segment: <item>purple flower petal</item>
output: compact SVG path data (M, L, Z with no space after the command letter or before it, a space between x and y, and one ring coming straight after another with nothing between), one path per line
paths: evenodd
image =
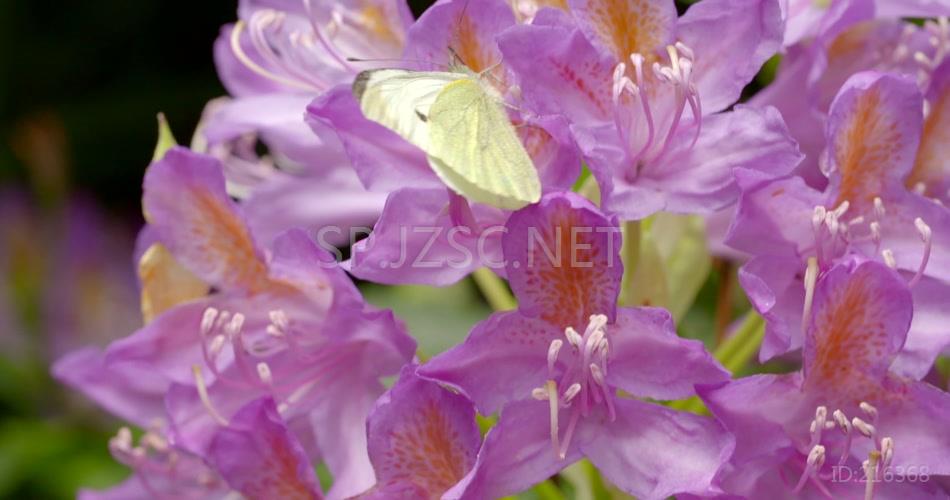
M735 439L717 422L711 418L673 410L657 405L629 399L617 399L617 420L596 423L586 422L581 434L590 433L589 439L582 438L578 446L609 481L624 491L645 499L662 499L678 493L704 493L712 491L712 480L733 453Z
M385 192L394 191L408 185L417 188L444 187L428 165L423 152L403 139L394 132L364 117L349 85L336 87L324 93L308 106L306 120L320 128L329 126L337 133L359 177L367 189Z
M881 197L886 201L893 190L903 190L903 179L911 170L920 139L922 123L922 97L914 81L900 76L870 72L864 72L851 77L840 90L832 105L828 120L827 136L829 165L832 170L829 188L836 199L832 204L835 208L846 200L862 213L868 213L874 197Z
M711 113L724 109L737 101L744 86L751 81L764 62L780 49L783 36L782 30L783 26L780 2L775 0L707 0L703 3L693 4L677 22L676 33L680 41L690 47L695 54L693 73L705 113Z
M474 468L462 483L448 493L446 497L451 498L472 499L497 498L520 492L544 480L579 459L581 455L576 443L569 448L564 459L559 459L551 444L548 402L529 400L513 403L505 407L497 424L489 431ZM578 443L581 436L573 442Z
M759 354L759 360L765 361L782 354L801 348L803 344L802 318L805 293L803 277L805 268L798 257L776 257L766 255L755 257L739 269L739 281L755 309L766 321L766 332Z
M506 267L510 284L519 301L519 310L530 316L537 316L560 330L569 326L582 330L592 314L604 314L613 320L623 267L619 256L620 236L616 220L605 216L585 199L571 193L546 195L539 203L516 212L509 218L502 244L507 262Z
M677 15L674 2L669 0L639 0L629 1L607 0L569 0L568 3L578 25L590 41L604 52L613 56L615 61L626 61L631 54L638 53L650 59L673 41Z
M882 264L870 261L862 263L851 269L846 265L839 265L827 272L819 281L816 287L808 331L805 338L803 358L806 391L817 391L828 396L828 406L843 406L842 402L872 400L896 355L904 344L913 314L912 296L903 278Z
M739 192L733 172L736 168L752 169L771 176L781 176L790 173L802 158L790 137L780 115L773 109L759 109L739 106L735 111L704 117L698 141L693 146L694 132L693 128L682 128L677 131L667 153L657 161L643 166L634 180L628 180L624 163L612 164L607 169L614 174L611 190L605 200L605 208L620 213L625 219L640 219L660 210L667 210L680 213L711 213L733 203ZM657 199L654 203L643 204L644 193L654 192ZM611 162L620 157L615 152L604 157L591 159ZM592 168L603 169L603 165L592 164Z
M437 356L419 368L420 375L455 387L473 400L481 413L487 415L498 411L505 403L530 397L532 389L543 385L547 376L546 357L551 341L564 335L561 330L538 318L526 317L519 312L496 313L477 325L463 343Z
M699 341L683 339L677 335L672 318L666 310L655 308L620 308L616 324L607 326L607 338L610 343L611 357L607 379L608 383L636 396L658 399L678 399L694 395L694 384L713 384L729 380L729 374L716 362Z
M415 366L407 365L403 369L398 382L378 400L367 422L368 447L370 458L377 477L376 490L385 490L395 486L403 490L406 482L416 487L419 495L436 499L461 480L474 465L481 441L473 406L465 397L451 392L434 383L418 378L415 373Z
M146 218L155 229L160 239L183 265L203 280L223 289L253 292L267 287L266 268L263 258L240 212L225 191L225 185L219 162L211 157L196 154L184 148L177 147L168 151L162 159L151 165L145 176L143 206Z
M260 399L250 403L239 410L229 422L228 426L217 431L210 445L208 460L232 488L250 498L322 499L316 476L302 447L287 429L278 412L274 401L270 399Z
M500 238L503 231L503 212L480 204L470 208L464 200L456 198L470 213L470 220L457 220L453 215L453 195L443 188L427 190L408 188L394 192L388 198L382 214L370 236L353 246L348 270L359 278L387 284L410 283L443 286L456 282L482 266L499 267L502 262L500 255Z

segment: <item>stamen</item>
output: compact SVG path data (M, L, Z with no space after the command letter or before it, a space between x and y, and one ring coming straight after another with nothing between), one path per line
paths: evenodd
M811 423L810 427L810 431L812 439L811 445L813 446L818 444L821 439L821 435L827 421L827 407L823 406L818 406L815 413L815 417Z
M882 219L886 214L886 210L882 200L880 197L876 196L873 200L873 205L875 214L878 219Z
M881 445L882 467L886 470L890 465L893 459L894 449L894 440L890 437L884 437L881 441Z
M921 181L922 182L918 182L914 185L913 190L916 194L923 195L927 192L927 187L925 183Z
M878 416L878 412L876 408L872 405L864 401L859 403L859 408L868 415L872 422L876 422Z
M548 395L546 389L542 388L534 388L531 393L533 398L540 401L548 401Z
M582 337L571 327L567 327L565 330L565 335L568 341L575 349L579 347L582 341Z
M201 401L212 418L219 424L223 426L227 426L228 422L216 409L213 405L208 395L207 389L202 375L200 366L196 365L193 365L192 369L198 393Z
M580 383L573 383L565 392L564 397L564 401L563 401L565 405L569 404L574 397L581 391L582 387Z
M592 363L588 366L592 377L597 385L603 387L605 386L605 379L603 373L600 368L597 364Z
M564 342L560 339L554 339L550 344L547 356L547 361L548 371L549 375L553 375L554 369L555 364L557 360L559 352Z
M213 360L221 351L226 341L226 336L219 334L213 338L208 349L210 359Z
M872 450L869 454L868 460L864 461L862 465L863 465L865 473L865 480L866 484L865 489L865 500L873 500L874 490L874 486L877 481L877 467L880 456L880 452L876 450Z
M217 319L219 312L216 308L212 307L207 307L203 313L202 319L200 325L200 331L202 336L206 336L210 334L213 329L215 324L215 320Z
M261 362L256 365L258 375L260 379L263 383L267 385L272 385L273 381L272 373L269 366L266 362Z
M932 230L919 216L914 222L917 229L924 244L924 252L918 269L913 278L909 281L909 286L912 287L918 283L922 277L929 261L932 247Z
M895 258L892 250L886 248L880 251L885 264L892 269L896 269L897 266Z
M312 92L319 92L320 89L312 85L293 79L287 78L272 72L262 67L254 61L246 54L241 46L240 36L245 27L245 23L239 19L235 24L230 37L230 44L232 51L239 61L252 71L266 78L276 82L296 88Z
M812 223L815 242L816 256L819 262L823 260L822 240L821 229L822 228L828 212L824 206L819 205L814 207L812 217Z
M841 455L838 464L843 466L850 454L850 450L852 442L852 427L845 414L840 409L833 412L833 417L842 433L845 435L845 441Z
M869 228L871 233L872 240L876 245L876 253L880 251L880 247L882 238L881 231L880 222L874 221L869 224Z
M282 331L287 329L289 325L289 320L286 314L283 310L279 309L277 310L273 310L269 312L269 317L272 323L276 326Z
M550 430L552 445L556 454L560 455L559 433L558 422L559 404L557 390L557 383L553 380L548 380L545 385L547 392L547 398L549 402L550 422Z
M814 294L818 273L818 262L816 257L811 257L808 259L804 279L805 295L802 322L802 331L806 332L810 321L810 317Z
M806 461L806 466L798 482L793 490L793 493L799 493L804 486L806 481L820 470L825 461L825 447L819 444L812 446Z
M278 410L280 413L284 413L288 410L290 406L296 403L313 388L317 386L319 379L315 379L299 387L278 406Z
M864 436L868 438L873 438L876 431L875 427L858 417L854 417L852 420L852 425L854 429L855 429Z
M130 453L132 448L132 435L130 430L128 427L122 426L118 431L116 435L109 440L109 446L112 450L126 453Z

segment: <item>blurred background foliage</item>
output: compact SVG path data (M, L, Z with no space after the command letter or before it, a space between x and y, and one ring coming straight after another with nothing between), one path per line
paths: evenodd
M48 374L51 361L80 345L104 345L141 325L132 260L133 241L142 221L140 209L141 179L154 147L156 112L165 112L172 129L183 139L194 129L205 102L224 93L212 62L212 44L222 25L235 19L235 1L199 2L176 0L113 0L46 2L3 0L0 4L0 498L72 498L79 487L108 487L128 473L108 456L107 441L120 424L80 397L58 386ZM711 259L704 252L702 227L686 221L642 224L640 257L667 274L637 277L652 287L650 297L677 311L683 334L714 344L730 322L747 307L729 264ZM361 286L370 302L395 309L420 341L420 355L428 357L463 339L470 327L490 313L473 282L465 281L449 288ZM578 485L590 479L583 463L563 475ZM417 15L427 7L427 0L409 2ZM545 497L543 484L527 497ZM655 266L674 258L680 266ZM595 492L605 485L581 488Z

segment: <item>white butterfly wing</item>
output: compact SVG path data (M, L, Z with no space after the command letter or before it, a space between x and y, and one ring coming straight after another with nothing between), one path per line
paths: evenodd
M353 85L353 92L365 116L393 130L409 142L428 152L430 141L428 118L430 107L447 84L468 77L464 74L445 72L421 72L396 69L380 69L361 72L356 78Z
M541 195L541 187L537 172L500 102L486 91L474 78L464 78L446 85L429 108L428 123L430 130L429 148L422 148L429 154L429 164L447 185L471 200L505 209L514 210L538 201Z

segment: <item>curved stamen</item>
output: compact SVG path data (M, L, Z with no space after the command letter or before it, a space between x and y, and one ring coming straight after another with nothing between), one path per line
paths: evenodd
M192 370L198 394L201 401L210 416L219 424L223 426L227 426L228 422L217 410L212 403L209 397L200 366L196 365L193 365Z
M802 489L808 479L814 477L824 464L825 458L825 447L819 444L812 447L806 461L806 466L798 482L794 488L792 493L799 493Z
M241 45L240 36L245 27L245 23L239 19L232 30L230 40L230 45L233 53L247 68L260 75L266 78L279 83L303 90L315 92L319 92L320 89L308 83L285 77L272 72L264 68L251 59L244 51Z
M311 0L303 0L304 6L307 13L307 17L313 29L315 35L317 39L331 57L337 61L342 67L352 72L356 72L355 68L337 51L335 46L329 42L322 29L316 22L316 17ZM336 13L335 21L339 22L339 13Z
M547 397L549 404L550 430L552 445L555 453L560 454L558 418L559 408L559 403L557 391L557 383L553 380L548 380L545 384L545 388L547 392Z
M845 414L840 409L833 412L833 417L842 433L845 435L845 441L840 458L839 457L838 465L844 465L847 459L850 455L850 451L852 442L852 427Z
M924 252L920 264L916 273L910 281L908 286L913 287L918 283L922 277L929 261L932 247L932 230L919 216L914 222L916 227L924 244Z
M802 319L802 331L806 332L808 328L809 324L817 279L819 270L817 257L809 257L807 263L807 265L804 277L804 284L805 292L804 305Z

